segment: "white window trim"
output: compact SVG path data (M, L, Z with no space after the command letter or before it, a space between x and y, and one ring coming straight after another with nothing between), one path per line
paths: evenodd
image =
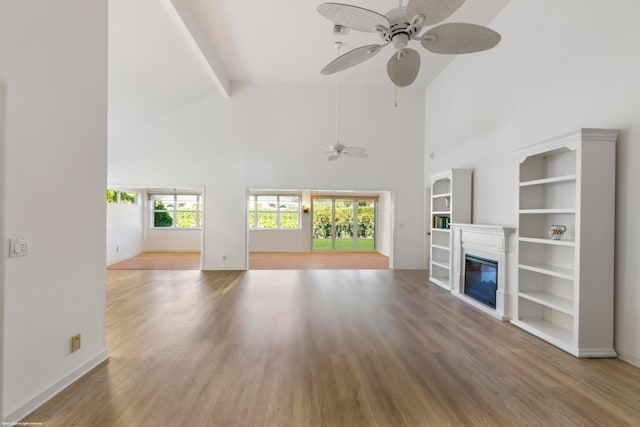
M151 218L150 221L151 229L156 230L202 230L203 204L203 199L201 194L181 193L149 193L148 199L150 203ZM186 212L177 208L177 198L180 196L197 196L196 223L196 227L177 227L177 212ZM173 222L171 227L155 227L155 212L173 212L173 217L172 215ZM154 196L173 196L174 200L173 209L156 210Z
M258 206L257 199L259 197L276 197L276 222L277 226L275 228L271 228L249 227L249 230L256 231L298 231L302 230L302 196L295 194L251 194L248 199L254 201L255 210L248 211L248 214L254 216L253 224L258 225L258 212L273 212L271 211L261 211L256 207ZM280 197L298 197L298 227L294 228L282 228L280 225Z

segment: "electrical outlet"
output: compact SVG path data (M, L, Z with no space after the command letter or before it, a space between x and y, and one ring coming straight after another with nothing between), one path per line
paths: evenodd
M10 247L9 256L14 257L20 257L28 255L28 240L26 239L15 238L10 240Z
M72 353L80 349L81 345L81 334L77 334L71 338L71 351Z

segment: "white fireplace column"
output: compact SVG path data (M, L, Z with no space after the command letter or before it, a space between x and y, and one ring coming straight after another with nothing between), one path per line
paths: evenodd
M511 275L510 269L516 268L508 260L514 258L509 251L509 238L515 231L514 226L469 224L452 223L450 226L452 234L452 293L461 299L479 309L503 321L510 320L511 314L509 301L511 297L509 293L509 279ZM497 262L497 278L496 305L495 309L476 300L466 295L464 291L464 272L466 255L473 256Z

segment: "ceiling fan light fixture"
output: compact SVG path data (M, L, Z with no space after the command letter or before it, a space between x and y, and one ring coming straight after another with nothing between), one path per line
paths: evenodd
M399 50L407 47L409 41L409 37L408 34L404 33L399 33L393 36L393 47Z

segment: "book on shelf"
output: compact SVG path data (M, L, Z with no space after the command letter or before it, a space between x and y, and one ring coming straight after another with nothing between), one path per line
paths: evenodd
M449 229L450 219L450 217L448 216L434 215L433 217L432 228L441 229Z

